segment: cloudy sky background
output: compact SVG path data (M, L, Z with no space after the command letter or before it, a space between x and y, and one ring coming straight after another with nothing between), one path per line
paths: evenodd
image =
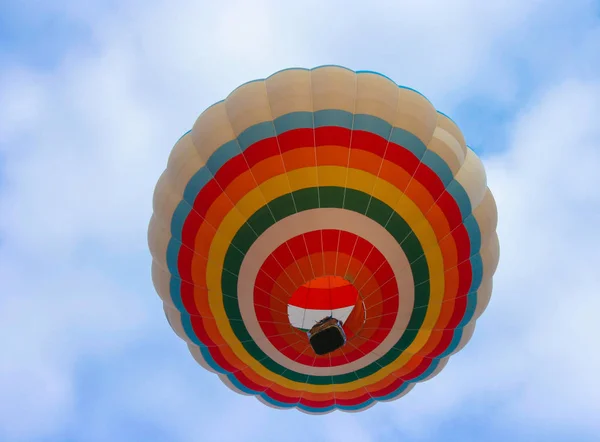
M597 343L600 333L600 235L600 2L591 0L319 1L88 0L7 0L0 4L0 369L0 441L300 441L325 439L332 441L600 441L600 354ZM397 402L379 405L361 414L334 413L321 418L269 409L252 398L236 395L195 363L184 344L169 328L152 285L146 235L154 185L165 166L170 149L205 107L219 100L239 84L290 66L313 67L322 64L340 64L355 69L376 70L420 91L461 126L469 144L482 156L499 210L501 254L492 300L469 345L452 359L444 371Z

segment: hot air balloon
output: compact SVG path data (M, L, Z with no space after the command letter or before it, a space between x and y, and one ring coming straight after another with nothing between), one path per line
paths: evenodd
M190 130L176 143L156 187L148 236L153 259L152 278L170 325L202 367L214 373L235 392L254 396L271 407L321 414L336 410L357 411L404 396L416 384L439 374L451 356L465 346L491 297L493 276L498 262L497 211L480 158L467 146L459 127L417 91L399 85L381 74L324 65L313 69L286 69L262 80L246 83L203 112Z

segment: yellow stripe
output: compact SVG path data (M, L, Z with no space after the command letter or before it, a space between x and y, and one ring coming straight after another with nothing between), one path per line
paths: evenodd
M430 302L424 322L413 343L393 362L370 376L344 384L326 385L313 385L295 382L268 370L254 359L240 344L229 323L223 304L221 282L221 271L227 250L235 235L245 222L236 210L231 211L222 221L211 245L206 271L210 308L219 326L219 330L223 338L230 346L240 360L252 368L267 381L274 382L292 390L316 393L347 392L378 382L407 363L413 354L419 351L427 342L440 313L442 300L444 295L444 271L442 254L433 230L417 206L404 194L393 185L367 172L338 166L323 166L319 168L319 185L345 187L371 194L375 180L378 180L373 196L385 203L406 221L422 244L435 244L437 247L428 247L425 253L429 269L431 293ZM243 197L235 207L243 207L246 214L251 207L254 213L263 206L266 198L268 202L289 192L289 182L294 183L293 191L314 186L315 167L295 170L269 179ZM414 181L412 185L421 185Z

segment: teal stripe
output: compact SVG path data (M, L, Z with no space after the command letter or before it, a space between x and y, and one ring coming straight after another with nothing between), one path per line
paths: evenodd
M471 203L469 197L467 193L458 181L454 180L447 186L446 190L453 198L457 204L459 208L463 220L471 214L472 210Z
M347 111L332 109L327 110L321 110L314 113L314 128L327 127L341 127L346 129L351 130L353 125L353 114Z
M226 143L219 147L210 157L206 164L206 168L208 168L211 174L215 176L221 167L234 157L240 154L240 149L236 140L234 140Z
M183 198L188 204L193 205L197 196L202 189L213 177L213 175L207 167L201 167L190 179L185 188L183 194Z
M362 114L356 114L354 117L354 122L353 129L356 130L368 132L378 135L385 140L388 140L393 127L388 122L384 120L370 115Z
M429 167L433 171L434 171L443 183L446 188L454 179L454 177L451 169L439 155L432 151L428 149L425 153L422 158L422 163Z
M280 134L296 129L306 128L313 129L313 112L294 112L281 116L274 120L274 125L277 133Z
M463 224L469 236L470 242L470 251L472 255L480 251L481 245L481 232L479 226L475 217L472 213L468 217L463 220Z
M216 363L211 354L209 348L202 344L199 348L201 354L205 362L213 369L219 373L226 375L228 378L233 375L229 372Z
M263 392L252 390L254 389L250 389L243 384L232 374L227 374L227 377L232 384L238 389L243 392L250 395L259 395L263 397L265 397L261 393Z
M478 253L470 258L470 262L472 270L472 282L469 292L478 290L482 282L483 272L483 262L480 254Z
M413 153L416 157L420 159L424 154L427 149L424 143L417 137L413 134L401 128L394 127L390 138L390 142L401 146Z
M436 359L432 360L428 368L420 375L411 380L410 382L413 383L421 382L429 376L436 370L440 363L440 359Z
M272 121L267 121L252 126L243 131L237 138L241 149L245 150L252 145L265 139L272 138L276 136L275 129Z
M170 297L174 305L180 313L185 313L186 311L185 307L182 301L181 294L181 280L178 278L171 277L169 283Z
M453 332L453 338L451 342L447 348L436 358L440 359L446 357L452 354L458 346L459 345L463 335L463 329L461 328L456 328Z
M172 276L176 277L180 279L180 276L178 268L178 257L181 243L171 238L168 244L166 252L166 259L167 267Z
M364 402L358 405L353 405L355 406L336 404L337 408L344 411L356 411L364 408L375 402L375 400L371 398L369 398Z
M172 237L180 241L182 240L182 233L184 224L188 216L192 209L186 201L182 200L177 206L175 210L171 219L170 234L171 232Z
M463 328L470 322L473 317L476 310L477 304L477 291L471 291L467 296L467 303L466 310L464 314L462 319L456 328Z
M182 326L186 334L192 342L194 344L199 347L205 346L196 336L191 323L191 316L188 314L182 313L180 316Z

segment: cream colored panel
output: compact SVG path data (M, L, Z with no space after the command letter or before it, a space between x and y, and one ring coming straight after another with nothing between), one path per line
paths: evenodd
M315 69L311 73L311 78L313 106L314 111L329 109L337 109L349 112L354 114L357 79L357 75L353 72L343 68L332 66L328 66Z
M343 411L345 412L353 414L360 413L369 409L373 407L377 402L376 400L375 400L365 407L362 408L357 410L348 409ZM367 394L372 397L366 389L365 390Z
M445 130L451 134L457 140L466 156L467 147L465 141L464 136L458 126L450 118L443 114L438 112L437 115L437 126Z
M266 86L273 119L292 112L298 112L303 111L312 113L311 75L310 71L306 69L289 69L275 74L266 80Z
M299 407L295 407L295 409L306 415L319 416L323 416L334 412L335 410L336 409L323 411L316 412L307 410ZM344 410L344 412L349 412L345 410Z
M479 226L481 236L482 246L485 246L494 232L496 232L498 217L496 202L488 187L484 196L480 204L473 210L473 214Z
M482 281L477 293L477 304L475 312L473 318L474 320L478 319L487 307L490 301L492 293L493 285L493 281L491 277L487 279Z
M167 304L170 308L176 309L176 308L172 301L171 297L170 286L171 274L166 270L157 264L155 260L153 260L151 270L151 274L153 283L157 293L163 302Z
M229 95L225 101L228 117L234 132L238 136L248 128L262 122L271 121L272 117L264 79L244 84Z
M155 217L153 216L149 225L148 234L148 245L151 253L156 263L167 270L166 257L166 252L171 236L169 232L157 222Z
M259 395L255 396L257 400L266 406L270 408L282 410L288 410L288 408L280 407L272 404L268 402L261 396L257 396ZM299 410L302 411L304 410Z
M186 187L191 179L204 165L204 161L195 153L188 156L187 162L183 166L176 174L169 174L171 168L167 169L169 177L169 182L173 193L182 198Z
M180 164L167 167L161 176L154 192L155 211L158 217L161 222L166 221L170 222L173 212L183 197L184 191L190 180L198 171L204 165L204 161L200 159L196 151L192 149L188 149L185 156L181 155L179 159ZM164 204L162 208L160 206L160 201ZM191 138L187 136L188 142ZM186 145L191 146L190 142Z
M229 121L226 106L224 100L212 106L202 113L195 123L191 131L192 140L200 158L206 162L217 149L224 144L236 138L235 134Z
M173 212L179 203L190 180L205 163L198 154L193 142L191 133L188 133L177 142L170 156L167 168L163 173L155 189L154 201L160 200L164 200L165 206L157 211L159 220L163 223L171 218ZM166 193L171 195L165 199L163 198Z
M181 313L177 310L168 306L167 304L163 304L163 309L165 313L172 328L177 335L188 344L192 344L187 336L181 321Z
M398 102L399 89L397 85L385 77L370 73L361 73L357 75L357 88L355 110L355 114L366 114L376 116L393 125L395 121L396 113Z
M153 196L153 216L157 222L165 227L170 226L173 213L181 201L182 195L174 192L171 182L169 181L167 172L166 170L159 179L155 188Z
M455 180L460 183L468 195L471 203L472 208L477 207L482 201L487 190L487 183L485 171L482 162L474 152L469 148L467 148L467 153L463 165L455 177Z
M487 245L483 247L480 253L483 263L483 280L490 279L492 278L496 270L499 260L499 256L500 252L498 236L495 231L494 234L490 235L490 239Z
M432 139L437 123L437 113L433 105L424 97L418 93L409 89L399 88L397 111L394 126L405 130L413 134L427 146Z
M190 156L198 156L192 139L191 132L188 132L179 139L175 144L169 156L167 163L167 168L173 168L177 170L181 169L184 164L188 161Z
M456 175L465 159L465 154L457 140L447 131L439 127L437 127L434 132L432 140L427 147L432 151L442 158L449 167L454 175Z
M245 396L254 396L254 394L250 394L243 391L239 389L231 382L227 376L222 374L218 374L218 376L223 383L230 389L234 392Z

